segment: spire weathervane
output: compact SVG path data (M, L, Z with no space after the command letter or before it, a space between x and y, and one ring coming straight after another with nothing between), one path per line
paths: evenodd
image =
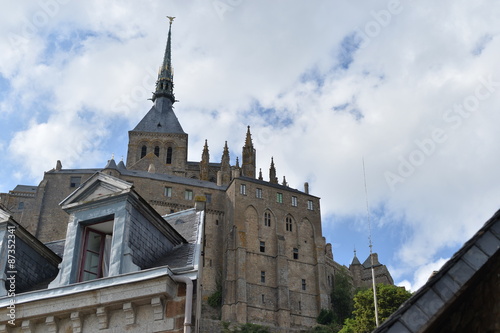
M158 77L156 84L156 88L152 98L153 103L158 97L164 97L168 99L173 104L176 102L173 90L173 69L171 65L171 29L172 23L175 17L170 16L166 16L169 20L169 27L168 34L167 43L164 56L162 65L159 70Z

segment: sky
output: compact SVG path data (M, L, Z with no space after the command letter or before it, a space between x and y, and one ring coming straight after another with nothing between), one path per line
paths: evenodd
M36 185L60 159L64 168L100 168L113 156L118 160L126 157L128 133L151 107L151 95L165 48L169 16L176 16L172 26L172 57L176 98L175 111L189 139L189 161L200 161L204 142L207 138L212 162L220 162L224 141L228 142L232 163L240 157L247 126L251 127L252 139L257 152L257 164L267 180L272 156L281 182L284 176L291 187L303 190L305 181L310 184L310 193L321 198L322 232L332 247L336 262L349 266L355 249L361 262L369 256L369 234L380 261L387 265L396 283L414 291L423 285L432 272L438 269L499 209L500 107L500 2L492 0L397 1L393 0L348 1L178 0L120 1L45 0L17 2L3 1L0 23L0 193L12 190L17 184Z

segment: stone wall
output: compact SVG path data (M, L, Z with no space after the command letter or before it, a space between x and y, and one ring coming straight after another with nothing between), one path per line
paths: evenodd
M157 278L124 284L107 286L92 290L78 290L77 286L70 287L75 290L64 295L64 287L61 294L46 298L24 302L22 296L18 296L15 311L15 320L12 325L7 322L9 318L7 314L9 310L5 305L0 308L0 332L16 333L33 332L55 332L92 333L96 332L111 333L131 332L144 333L175 333L183 331L185 294L182 290L182 284L178 285L167 275ZM40 295L46 294L51 291L39 291Z
M249 322L274 326L284 331L295 330L313 326L321 308L328 306L327 301L323 301L322 294L327 294L325 279L325 245L321 233L321 225L318 198L281 186L236 177L227 192L229 207L234 207L234 215L227 214L228 248L225 252L225 293L222 320L243 323ZM271 214L271 223L267 226L264 220L264 213ZM308 199L313 202L313 210L308 209ZM261 190L262 198L256 197L257 189ZM296 198L297 206L293 205L292 197ZM293 255L296 248L298 256Z

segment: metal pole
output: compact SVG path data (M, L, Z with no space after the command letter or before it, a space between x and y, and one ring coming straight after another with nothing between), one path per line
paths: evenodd
M372 282L372 286L374 297L374 305L375 315L376 327L379 327L378 310L378 305L376 291L375 274L374 269L374 265L372 249L373 245L372 246L371 227L370 214L368 201L368 197L366 181L366 177L364 159L363 157L363 169L364 179L365 193L367 213L368 222L369 230L369 240L370 256L371 264Z

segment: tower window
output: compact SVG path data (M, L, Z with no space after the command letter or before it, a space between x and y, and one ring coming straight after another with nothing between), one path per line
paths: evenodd
M308 200L307 206L308 208L308 210L314 210L313 203L313 201L312 200Z
M256 198L262 199L262 190L261 188L257 188L256 191Z
M172 187L165 187L164 190L164 195L167 197L172 197Z
M260 241L260 252L264 253L265 251L265 243L264 241Z
M261 283L265 283L266 278L265 274L266 275L265 271L261 271Z
M18 209L20 210L24 209L24 201L23 203L22 201L18 203Z
M246 195L246 184L241 184L240 187L240 194L245 195Z
M81 182L81 177L70 177L70 187L76 187L80 186Z
M147 148L144 144L141 149L141 158L145 157L147 153Z
M191 190L185 190L185 200L193 200L193 191Z
M276 199L277 197L277 203L283 203L283 194L281 193L277 193Z
M172 147L168 147L167 149L166 164L171 164L172 162Z
M298 201L297 197L296 196L292 196L292 206L297 207Z
M154 149L154 153L158 158L160 151L160 150L159 146L155 146Z
M293 248L293 259L297 260L299 256L299 252L298 248Z
M264 215L264 225L268 227L272 226L271 225L271 214L269 212L265 212Z
M304 290L305 292L307 285L306 284L306 280L304 279L302 279L302 290Z
M288 231L292 232L293 230L293 226L291 217L286 217L286 231Z

